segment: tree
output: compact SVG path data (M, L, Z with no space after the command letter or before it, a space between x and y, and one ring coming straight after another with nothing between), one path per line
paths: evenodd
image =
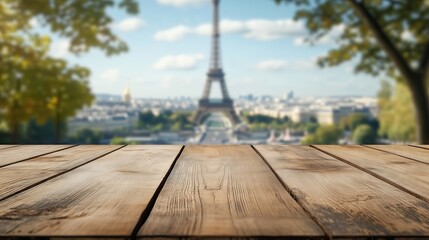
M377 131L379 127L379 124L377 119L373 119L362 113L353 113L349 115L345 117L344 117L340 120L340 124L341 128L345 130L354 131L359 125L366 124L372 127L374 131Z
M367 124L362 124L358 126L357 126L355 130L353 132L353 140L355 144L374 144L376 143L377 135L373 128Z
M340 129L332 125L324 125L326 126L322 126L318 127L315 133L307 135L302 141L303 144L337 144L342 132L341 131Z
M92 131L94 130L83 128L85 129L80 129L70 138L71 142L81 144L99 144L101 140L101 137L99 133L97 132ZM119 144L121 143L116 143Z
M43 122L49 112L45 104L54 102L56 112L57 140L60 136L59 122L63 120L77 109L88 103L90 93L86 83L89 73L88 69L78 66L68 66L63 60L49 57L47 53L51 42L49 36L36 33L31 27L30 21L36 21L60 36L70 39L70 51L76 54L80 54L96 47L108 55L118 54L127 50L126 44L111 32L111 18L108 14L108 8L113 7L117 4L128 13L133 14L138 12L137 2L133 0L123 0L117 3L113 0L97 1L54 0L50 1L40 0L29 1L25 0L5 0L0 2L0 110L11 132L11 142L17 142L20 123L36 118L39 122ZM74 99L74 104L67 104L66 96L78 88L81 95ZM65 106L71 108L66 110Z
M114 137L113 139L112 137L110 144L117 145L130 144L130 145L134 144L138 144L138 142L134 141L127 141L123 138L119 137Z
M127 140L126 142L125 139L120 137L115 137L111 139L110 144L115 145L120 145L127 144Z
M319 124L317 123L309 122L305 124L305 129L306 133L310 134L314 134L319 126Z
M33 119L32 119L25 124L24 137L23 141L26 143L34 144L38 143L38 144L42 143L46 144L47 143L53 143L55 138L55 134L53 125L52 121L48 120L43 124L39 124Z
M403 79L411 94L415 114L417 138L419 143L429 143L429 107L427 87L427 82L429 74L429 29L426 25L429 21L429 6L425 0L415 0L411 1L403 0L335 0L322 0L318 1L306 0L274 0L278 3L295 3L298 8L294 18L304 20L307 28L310 32L307 42L313 43L334 29L343 30L337 42L337 48L333 49L325 56L319 59L319 66L335 66L345 62L360 58L355 68L355 72L363 72L374 75L385 74L392 77Z
M416 137L415 124L413 120L412 108L410 92L403 83L396 83L394 89L387 81L383 81L382 86L378 94L378 102L380 126L379 131L378 131L381 136L386 137L394 141L407 142L415 141Z
M60 36L70 39L70 51L77 54L86 52L93 48L97 48L109 55L117 54L128 50L126 43L117 37L111 30L112 18L108 13L108 9L116 6L129 14L137 14L139 9L136 0L124 0L116 1L112 0L94 1L60 0L53 0L49 1L43 0L4 0L0 2L0 19L2 23L0 27L0 31L4 36L23 37L27 36L34 37L35 35L29 28L31 27L30 20L37 20L40 24L49 28L51 32L56 33ZM14 42L2 43L19 49L19 44L13 46Z
M353 113L345 117L343 117L340 121L340 125L343 129L347 130L352 131L358 126L362 124L364 124L368 122L368 117L365 115L361 113Z

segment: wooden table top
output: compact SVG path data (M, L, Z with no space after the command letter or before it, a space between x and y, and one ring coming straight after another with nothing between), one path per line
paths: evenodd
M278 145L191 145L187 146L171 145L0 145L0 237L95 238L123 238L127 239L204 237L225 238L249 238L258 237L303 238L429 238L429 145L404 146L388 145L350 146L332 145L298 146Z

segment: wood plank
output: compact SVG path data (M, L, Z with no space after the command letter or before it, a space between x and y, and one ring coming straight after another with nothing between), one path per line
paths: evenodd
M293 199L269 168L250 146L231 145L217 146L192 145L186 147L177 162L159 196L148 218L138 233L138 237L187 237L191 236L206 237L258 237L281 236L323 236L323 232L319 228Z
M0 236L24 236L28 237L51 236L59 236L80 237L84 236L111 237L129 237L138 222L141 215L166 175L180 150L182 146L166 145L161 146L139 145L129 145L112 153L21 193L0 202Z
M11 195L28 188L42 181L44 181L64 172L79 166L121 147L118 145L83 145L38 157L1 168L0 169L0 201Z
M410 146L416 147L419 148L429 149L429 145L423 145L411 144Z
M368 147L384 151L391 153L408 158L421 162L429 164L429 150L421 148L404 145L370 145L366 146Z
M0 150L3 149L14 147L19 146L17 145L9 145L1 144L0 146Z
M308 146L276 146L266 145L255 147L275 171L289 189L300 204L311 213L329 234L333 237L401 236L429 236L429 204L360 170Z
M341 146L337 145L317 145L316 147L331 154L341 158L367 171L395 184L403 189L421 197L429 202L429 165L388 153L356 145Z
M41 156L45 154L53 152L72 147L71 145L21 145L17 147L7 148L0 151L0 168L11 164L29 159L34 157Z

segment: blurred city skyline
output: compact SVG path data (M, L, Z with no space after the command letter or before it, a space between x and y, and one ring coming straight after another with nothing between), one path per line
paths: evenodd
M94 94L103 93L121 95L125 87L129 87L134 98L156 97L163 98L179 96L200 97L204 85L210 52L211 12L210 0L146 0L140 2L140 13L135 16L127 16L115 9L111 13L114 19L113 29L129 46L129 52L109 58L97 50L93 50L81 57L75 56L68 52L68 40L52 36L51 55L67 59L71 63L86 66L92 71L90 85ZM226 75L226 81L232 97L249 94L260 95L274 95L279 96L293 90L297 96L315 96L348 95L374 96L380 87L380 80L370 76L353 74L353 61L335 68L322 69L317 67L315 62L318 56L325 54L335 43L335 37L342 31L339 26L315 45L309 45L304 42L307 32L302 22L297 22L292 19L295 9L293 5L277 5L272 1L251 0L244 3L239 0L224 0L221 4L222 55L223 65ZM44 29L35 19L33 23L39 31ZM213 91L214 97L218 96L219 91L216 86Z

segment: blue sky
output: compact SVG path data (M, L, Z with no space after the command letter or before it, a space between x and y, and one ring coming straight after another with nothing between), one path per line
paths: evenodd
M115 21L112 26L117 34L128 43L130 51L119 56L107 57L97 50L92 51L79 57L67 53L67 39L54 38L51 53L55 56L66 58L70 61L91 68L91 86L94 93L122 94L124 87L129 86L133 97L149 97L162 98L178 96L201 97L210 59L211 4L209 0L140 0L140 13L136 16L129 16L117 10L110 11ZM222 36L221 37L222 61L228 87L231 97L247 94L280 96L292 89L297 96L359 95L374 96L380 85L379 79L360 74L356 76L352 71L353 65L349 63L335 68L321 69L315 66L315 60L335 45L335 38L341 30L341 26L313 46L305 44L303 40L307 34L303 24L292 20L294 9L291 5L278 6L271 0L222 0L220 7ZM213 92L214 97L218 96L220 92L216 86Z

